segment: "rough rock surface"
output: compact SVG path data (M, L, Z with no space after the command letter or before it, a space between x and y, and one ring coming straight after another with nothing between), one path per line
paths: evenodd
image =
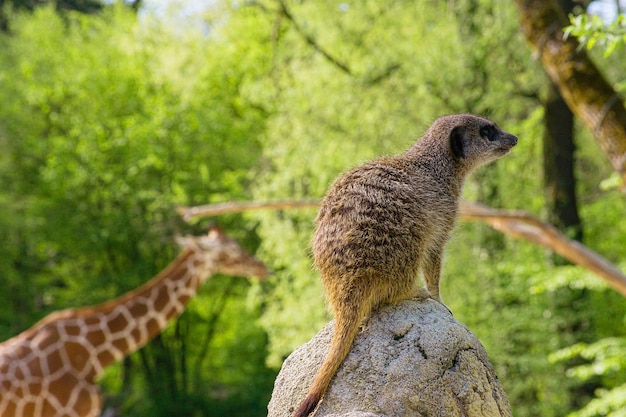
M407 300L396 305L383 307L374 313L357 337L349 354L340 367L314 415L316 417L443 416L466 417L489 416L511 416L509 403L484 349L476 337L463 325L456 321L443 305L431 300L420 301ZM293 352L286 360L276 380L271 400L268 406L268 417L290 417L304 397L327 352L333 330L332 321L310 341Z

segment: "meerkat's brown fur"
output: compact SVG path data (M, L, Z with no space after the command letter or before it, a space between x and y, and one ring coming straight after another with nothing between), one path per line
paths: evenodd
M491 120L468 114L445 116L437 119L421 138L405 152L396 156L380 158L355 168L340 176L330 188L321 205L316 221L317 226L312 243L313 257L335 317L335 327L329 351L307 395L295 413L295 417L304 417L313 412L324 394L332 378L349 351L360 325L377 306L412 298L419 299L432 298L440 302L439 283L443 250L457 216L458 202L464 178L474 169L507 154L517 142L517 137L501 130ZM427 288L419 287L415 281L422 270Z

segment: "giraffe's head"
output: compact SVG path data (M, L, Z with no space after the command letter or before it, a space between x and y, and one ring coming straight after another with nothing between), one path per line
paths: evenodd
M177 237L176 239L179 244L185 248L193 250L205 257L208 264L212 266L214 272L223 274L236 276L265 278L268 274L267 267L261 262L245 250L233 239L227 236L223 230L216 226L212 226L206 236L191 236Z

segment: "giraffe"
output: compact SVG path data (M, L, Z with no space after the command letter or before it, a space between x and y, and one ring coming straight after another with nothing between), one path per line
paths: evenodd
M169 320L181 314L186 304L205 280L215 273L263 278L268 274L265 266L242 248L219 228L213 226L207 235L200 237L182 237L177 239L184 249L175 260L156 276L142 286L115 299L99 305L53 312L20 334L0 344L0 417L98 417L103 402L96 381L106 367L142 347L165 328Z

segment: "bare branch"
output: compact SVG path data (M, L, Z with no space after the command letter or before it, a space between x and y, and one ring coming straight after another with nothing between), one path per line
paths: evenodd
M574 263L594 273L602 278L617 291L626 297L626 276L615 266L599 254L590 249L579 242L569 239L562 234L553 226L543 222L523 212L510 212L499 210L476 204L463 203L461 207L461 218L468 221L483 221L495 229L517 239L524 239L542 246L555 252Z
M523 211L513 211L497 210L486 206L473 203L461 202L459 215L462 220L469 221L481 221L499 231L517 239L524 239L549 249L555 252L574 263L592 272L602 278L617 291L626 297L626 275L610 262L599 254L580 243L564 236L553 226L538 219ZM236 213L253 210L270 209L279 210L299 208L316 208L319 204L319 200L284 200L268 202L230 202L191 207L178 207L178 213L187 221L194 218L214 216L230 213Z
M183 219L187 222L194 218L208 217L254 210L267 209L271 209L280 210L292 208L316 208L320 205L318 200L282 200L284 201L262 202L229 202L212 204L190 207L178 207L177 210Z
M323 55L326 59L348 75L352 75L352 72L348 66L340 61L332 55L325 49L309 34L305 32L296 20L291 12L287 7L283 0L278 1L282 15L290 21L294 28L304 39L310 46Z

